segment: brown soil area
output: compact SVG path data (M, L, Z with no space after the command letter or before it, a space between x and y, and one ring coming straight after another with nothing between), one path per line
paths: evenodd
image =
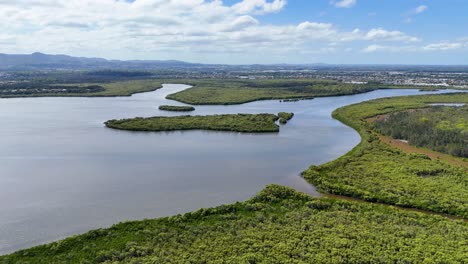
M451 155L438 152L429 149L416 147L409 144L403 141L391 138L391 137L380 135L379 137L381 141L386 144L397 148L407 153L417 153L424 154L433 159L437 159L442 160L452 165L465 168L468 171L468 162L462 158L451 156Z
M427 155L429 158L442 160L450 164L455 166L464 168L464 169L468 170L468 160L450 155L448 154L442 153L425 148L416 147L409 144L406 141L392 138L384 135L379 136L381 142L404 151L406 153L417 153ZM372 117L366 119L367 122L373 122L384 119L389 115L387 114L383 115L380 115ZM419 109L410 109L409 111L416 111Z

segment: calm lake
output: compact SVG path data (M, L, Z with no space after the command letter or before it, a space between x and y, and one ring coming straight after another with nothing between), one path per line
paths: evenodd
M252 113L276 113L280 111L295 112L295 117L276 134L248 134L198 131L146 133L119 131L106 128L102 123L109 119L181 114L159 111L158 106L162 104L183 105L163 99L166 95L189 87L184 85L167 85L154 92L137 94L130 97L96 98L38 98L0 99L0 254L52 241L100 227L106 227L121 221L165 216L248 199L270 183L284 184L314 195L319 194L298 175L311 164L320 164L334 159L346 153L359 143L360 138L356 132L331 118L331 112L339 107L375 98L404 95L424 94L416 90L380 90L360 95L322 98L296 102L263 101L233 106L196 106L196 111L190 114Z

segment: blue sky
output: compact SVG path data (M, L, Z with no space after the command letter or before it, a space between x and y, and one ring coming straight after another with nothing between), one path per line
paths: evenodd
M0 0L0 53L26 53L39 52L114 59L174 59L194 62L239 64L262 63L327 63L350 64L468 64L468 1L464 0L238 0L22 0L14 1Z
M358 0L352 8L337 8L329 3L331 1L309 0L289 0L284 8L281 12L260 17L261 22L274 24L297 23L304 21L331 22L344 29L365 28L372 28L379 27L396 30L400 30L410 34L421 36L428 40L438 41L445 38L449 40L468 35L468 1L462 0ZM415 14L410 12L420 6L427 6L426 10L419 14ZM233 3L237 1L232 0L225 3Z

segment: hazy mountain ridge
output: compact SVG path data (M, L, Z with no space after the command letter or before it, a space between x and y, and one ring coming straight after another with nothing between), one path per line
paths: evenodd
M134 60L128 61L114 60L110 60L99 58L76 57L65 55L50 55L36 52L32 54L0 54L0 70L26 70L49 69L98 69L103 68L110 69L114 68L119 69L123 68L130 69L142 68L153 69L164 67L184 68L199 65L180 61L172 60L163 61L155 60Z
M247 64L241 65L193 63L175 60L109 60L101 58L91 57L75 57L67 55L53 55L36 52L31 54L6 54L0 53L0 70L9 71L38 70L98 70L102 69L111 70L158 70L162 69L183 70L235 70L239 71L290 70L298 71L305 70L336 71L411 71L418 72L423 71L427 72L431 71L444 72L468 72L468 65L390 65L382 64L378 65L366 64L329 64L325 63L291 64L282 63L274 64Z

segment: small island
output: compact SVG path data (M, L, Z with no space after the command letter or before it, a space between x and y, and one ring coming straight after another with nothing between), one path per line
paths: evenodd
M279 122L282 124L286 124L287 122L293 118L294 114L295 113L281 112L279 113L278 114Z
M435 92L441 90L435 87L429 87L427 88L422 88L418 90L421 92Z
M195 109L194 107L190 106L181 106L165 105L161 105L160 107L159 105L159 110L167 111L182 112L187 112L194 111Z
M128 119L114 120L110 120L104 123L107 127L115 129L135 131L152 131L156 132L161 131L192 130L206 130L225 131L251 133L258 133L279 132L279 127L275 122L280 118L273 114L225 114L223 115L193 116L187 115L183 116L165 117L161 116L145 118L139 117Z

